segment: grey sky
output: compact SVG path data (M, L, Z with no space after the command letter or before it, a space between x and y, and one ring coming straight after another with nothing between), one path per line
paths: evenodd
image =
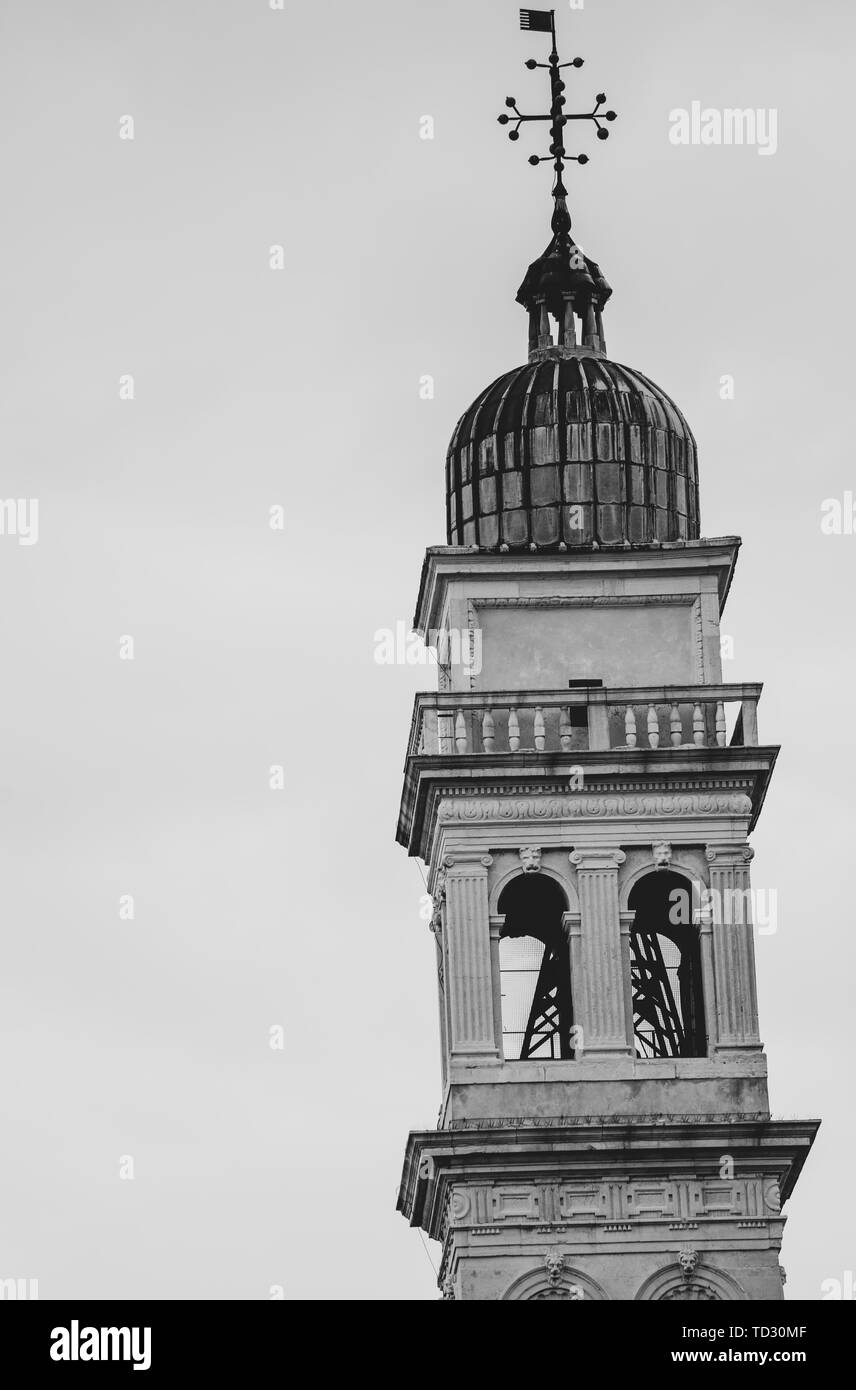
M418 914L423 880L393 839L413 690L431 682L426 669L375 665L373 632L411 618L424 547L444 541L443 456L457 417L486 383L525 359L526 320L513 298L525 268L549 240L549 172L526 164L535 136L511 146L494 120L509 92L530 110L544 89L521 65L544 41L517 31L517 4L454 0L269 5L266 0L82 0L78 5L7 0L0 23L4 206L2 374L6 402L1 496L40 499L39 544L0 537L3 673L0 767L2 882L2 1277L38 1277L41 1297L265 1297L275 1283L290 1297L436 1298L429 1257L393 1207L407 1129L433 1124L440 1098L433 942ZM821 535L820 504L856 483L850 438L853 188L850 119L854 14L847 0L587 1L582 11L559 8L562 43L587 59L573 87L581 102L603 89L620 115L606 144L582 136L592 162L570 179L575 234L615 287L605 318L609 355L648 374L678 401L699 439L703 534L741 533L745 542L723 628L736 643L726 680L763 680L761 739L785 745L754 842L754 886L778 891L779 932L758 940L760 1006L774 1113L825 1118L793 1203L783 1254L789 1296L815 1298L856 1261L853 1219L841 1205L852 1151L852 786L852 580L856 537ZM668 112L692 104L778 109L778 151L670 145ZM270 764L286 767L285 790L268 790ZM121 374L135 375L136 400L119 401ZM135 921L118 920L122 893L135 895ZM267 526L273 504L285 506L285 532ZM134 635L135 660L119 661L121 635ZM285 247L285 269L269 270L270 245ZM120 1156L134 1157L135 1180L119 1180ZM419 400L422 375L435 376L435 399ZM117 138L124 114L135 118L134 141ZM735 400L720 400L719 380L734 375ZM418 139L424 114L436 120L434 141ZM274 1024L285 1028L285 1050L267 1046Z

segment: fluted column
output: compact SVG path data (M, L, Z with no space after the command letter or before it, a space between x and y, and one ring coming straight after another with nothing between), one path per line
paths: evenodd
M450 1046L452 1059L471 1056L498 1057L494 1009L488 888L488 868L492 862L490 856L467 858L456 853L446 858L445 897L445 928L448 956L447 987L449 1000Z
M742 843L710 846L705 851L710 867L711 900L709 910L716 995L717 1048L759 1048L758 1015L749 865L754 853L749 844Z
M575 1023L583 1027L585 1054L587 1058L600 1054L629 1054L631 1050L625 1007L625 986L617 871L627 856L618 848L579 849L569 856L577 871L577 884L580 909L580 948L577 953L579 978L575 983Z

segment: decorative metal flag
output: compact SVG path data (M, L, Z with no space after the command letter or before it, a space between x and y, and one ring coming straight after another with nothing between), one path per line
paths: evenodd
M549 32L553 32L554 12L537 10L520 9L520 26L522 30Z

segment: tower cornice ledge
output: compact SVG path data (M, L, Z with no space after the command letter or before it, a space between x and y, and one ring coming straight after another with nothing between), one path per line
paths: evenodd
M779 1190L767 1216L773 1219L792 1192L819 1127L820 1120L778 1120L725 1115L715 1117L699 1115L654 1122L653 1116L613 1121L595 1116L530 1122L508 1120L453 1129L411 1132L408 1139L397 1206L413 1226L420 1226L431 1238L440 1239L451 1183L516 1181L536 1175L539 1182L593 1179L599 1182L625 1179L629 1169L643 1167L647 1177L670 1176L679 1168L686 1174L711 1179L720 1175L722 1154L729 1154L735 1176L747 1172L773 1174Z
M570 755L500 754L412 756L407 763L396 839L413 855L427 860L439 826L470 823L499 824L549 823L572 826L614 818L625 825L639 819L647 821L646 836L674 820L694 820L694 831L733 829L730 839L741 840L752 830L760 813L779 750L777 746L751 748L577 751ZM568 790L572 777L583 780L579 790Z
M505 584L516 579L579 576L587 580L612 573L626 577L631 573L661 580L668 575L713 573L717 578L720 612L724 609L736 566L741 539L735 535L715 538L667 542L625 547L576 546L565 551L543 550L508 553L475 547L436 546L426 549L413 625L422 636L441 627L445 594L449 584L462 579L498 580Z

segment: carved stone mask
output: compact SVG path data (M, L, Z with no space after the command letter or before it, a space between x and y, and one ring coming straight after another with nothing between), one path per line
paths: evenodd
M541 867L541 858L542 852L540 848L536 847L524 847L519 850L519 855L524 873L531 873L538 872Z

